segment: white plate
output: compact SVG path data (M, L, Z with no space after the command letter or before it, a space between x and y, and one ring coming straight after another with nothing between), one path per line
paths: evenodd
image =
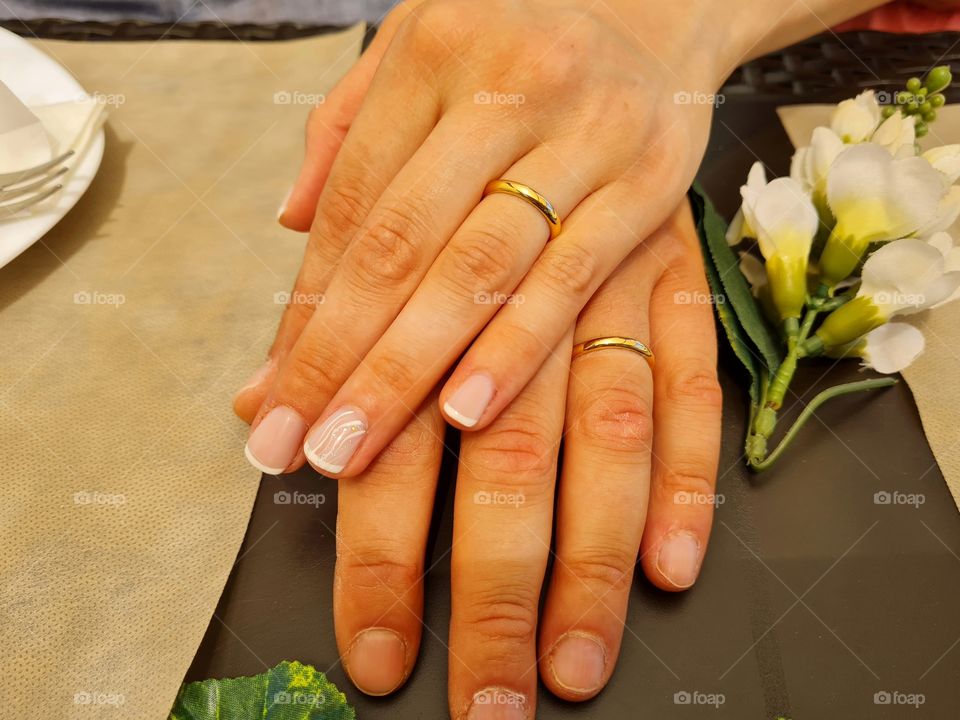
M0 79L27 105L49 104L76 99L85 92L72 75L52 59L18 36L0 28ZM31 214L0 221L0 267L4 266L47 233L76 203L90 185L101 163L105 142L104 130L100 129L81 157L71 159L72 170L63 189Z

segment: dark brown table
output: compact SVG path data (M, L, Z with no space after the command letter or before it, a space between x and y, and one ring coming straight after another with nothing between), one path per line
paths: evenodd
M657 591L640 575L634 584L621 657L611 683L594 701L568 704L540 691L539 718L774 718L782 714L794 720L913 717L955 719L960 705L960 526L956 508L927 445L909 389L903 384L873 395L836 400L821 410L776 471L762 477L748 474L740 459L744 422L744 399L732 359L723 355L720 369L725 392L724 437L718 492L723 494L702 576L692 591L677 595ZM408 685L389 699L371 699L353 689L338 662L331 615L336 484L307 470L286 477L264 477L244 546L187 680L253 674L284 659L298 659L323 669L346 692L361 718L446 718L447 651L439 639L448 634L451 522L455 464L450 456L445 464L427 565L425 631L419 660ZM790 147L773 111L785 98L732 96L718 110L700 180L728 218L738 206L738 188L750 164L759 156L779 175L788 171ZM326 493L326 503L320 507L273 504L278 490ZM794 407L824 387L821 364L800 375ZM920 506L876 504L875 492L917 493L925 500ZM725 701L718 707L677 704L681 693L721 693ZM875 703L876 693L922 694L921 707ZM829 376L832 382L858 378L857 362L849 361Z

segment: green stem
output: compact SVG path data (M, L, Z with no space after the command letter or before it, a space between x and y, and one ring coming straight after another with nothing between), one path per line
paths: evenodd
M891 386L898 382L896 378L879 378L838 385L823 391L816 395L804 409L776 447L767 457L760 461L755 462L751 461L751 467L758 472L769 468L787 448L802 427L821 405L834 397Z
M807 309L802 322L797 332L788 336L788 353L771 382L765 406L775 411L781 407L787 390L796 370L798 358L803 354L801 349L811 330L819 311L818 307L814 306Z

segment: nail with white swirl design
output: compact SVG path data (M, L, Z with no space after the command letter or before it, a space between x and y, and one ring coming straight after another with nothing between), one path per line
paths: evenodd
M313 429L306 438L304 444L305 455L312 465L322 472L339 473L349 462L359 444L367 432L367 423L365 415L360 409L353 407L344 407L335 411L321 424Z

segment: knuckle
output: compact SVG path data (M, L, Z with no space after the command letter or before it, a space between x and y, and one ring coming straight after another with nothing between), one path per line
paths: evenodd
M561 248L556 246L553 252L545 254L542 260L544 272L548 282L554 289L566 295L572 295L576 297L583 297L592 291L597 273L597 259L587 248L577 245Z
M464 610L463 621L470 634L482 643L507 641L513 644L525 644L534 642L537 622L537 599L529 589L506 585L502 583L489 583L485 592L475 593Z
M599 597L603 597L607 592L624 591L630 587L637 558L637 549L630 549L613 544L605 544L580 548L570 556L562 559L565 570L577 578L592 586L596 585L601 591Z
M576 427L591 442L605 448L639 452L649 450L653 432L653 417L650 401L639 388L630 387L629 382L619 387L613 387L601 392L590 393L585 400Z
M397 396L404 396L415 384L414 374L411 369L413 365L411 360L401 355L382 353L366 362L367 367L379 384ZM395 398L388 398L387 403L392 404Z
M666 372L664 379L664 393L666 398L673 401L687 404L694 402L712 410L719 410L722 405L722 392L715 368L699 367L695 366L685 367L679 365Z
M701 464L695 461L672 462L669 467L663 467L657 474L657 478L654 484L656 491L661 499L670 500L676 504L689 504L691 497L705 497L713 494L715 484L710 470L705 463Z
M451 54L451 49L458 41L466 36L468 23L463 22L463 6L457 2L431 2L427 1L413 8L403 26L399 37L402 43L411 47L421 56L437 59L446 57Z
M469 440L470 461L479 477L508 477L515 481L524 478L532 480L549 476L552 472L557 454L557 444L550 441L541 419L532 417L520 417L512 414L507 418L501 418L479 435L472 435Z
M363 284L383 284L394 285L410 278L419 267L422 253L417 238L422 235L423 225L417 217L418 212L407 208L396 207L382 211L380 216L358 237L355 247L351 249L352 268Z
M291 373L292 384L291 393L298 395L313 395L320 391L333 391L343 382L339 375L340 362L333 349L336 345L322 342L311 342L292 358Z
M504 285L509 277L512 267L511 259L516 254L506 239L507 234L494 227L479 227L470 230L457 242L449 246L450 254L451 276L461 278L465 289L470 292L481 290L491 291L498 289Z
M343 178L331 184L324 191L318 214L319 226L319 234L326 238L338 239L343 245L353 237L370 208L370 199L373 195L363 182L347 178ZM316 233L311 233L311 241L317 242Z
M423 476L417 469L422 468L430 463L434 453L440 450L441 439L438 433L431 427L427 421L416 418L378 455L378 464L389 466L393 468L392 479L397 480L402 480L395 471L400 467L408 467L414 471L411 477L418 484L422 482Z
M373 591L387 589L393 591L399 596L419 583L422 577L422 568L416 560L408 560L383 548L375 548L341 555L338 559L347 584L356 590Z

